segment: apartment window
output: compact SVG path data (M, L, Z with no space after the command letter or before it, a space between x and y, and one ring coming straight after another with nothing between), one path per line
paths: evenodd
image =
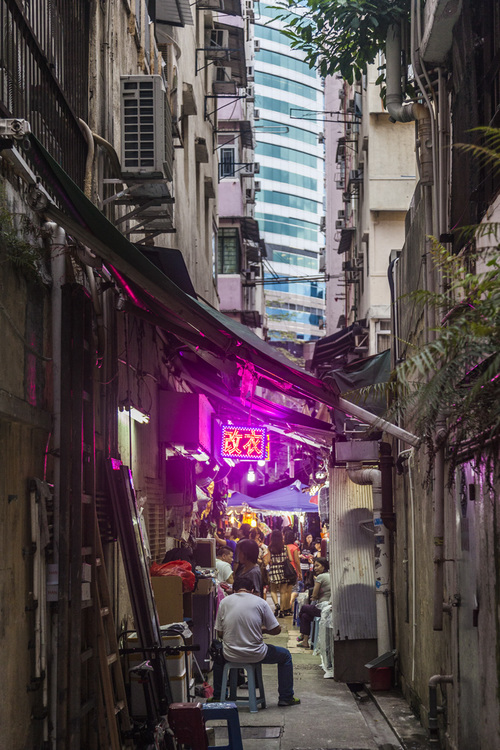
M380 320L376 322L376 348L377 354L387 350L391 348L391 340L392 336L391 331L391 320Z
M225 146L220 149L220 173L221 177L234 177L235 173L235 164L236 160L235 147L231 146Z
M229 228L219 228L218 237L218 243L217 266L218 274L236 274L240 273L241 267L241 258L239 236L237 229Z

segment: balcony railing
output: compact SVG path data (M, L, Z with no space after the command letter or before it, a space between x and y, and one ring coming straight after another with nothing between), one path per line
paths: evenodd
M18 0L0 0L0 109L3 116L22 118L28 120L32 130L51 154L77 183L82 184L86 151L84 139L77 118L87 119L89 27L89 3L85 0L58 1L49 3L44 0L31 0L30 4Z

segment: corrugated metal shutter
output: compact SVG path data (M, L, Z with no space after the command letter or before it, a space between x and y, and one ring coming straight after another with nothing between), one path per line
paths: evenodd
M335 639L369 639L377 637L375 597L373 513L371 485L355 485L348 477L345 468L331 469L330 485L330 556L332 591L333 627Z

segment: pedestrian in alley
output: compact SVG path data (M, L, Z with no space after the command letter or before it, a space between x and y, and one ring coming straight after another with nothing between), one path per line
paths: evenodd
M290 602L293 585L288 582L285 576L284 567L286 559L292 562L290 553L284 543L283 534L278 528L272 531L268 547L268 552L264 559L265 563L269 566L270 593L275 607L274 615L283 617L285 612L290 612Z
M278 706L286 707L300 704L300 700L294 696L293 685L293 665L290 651L282 647L266 644L263 639L263 634L277 635L281 632L281 628L268 603L255 594L253 579L244 576L235 578L233 585L233 593L221 602L217 615L215 626L217 637L222 640L222 659L215 661L213 670L214 692L213 701L220 701L221 697L224 661L246 663L278 664Z
M253 583L253 587L256 593L260 596L262 592L262 577L261 568L258 563L259 549L257 542L250 539L243 539L238 542L237 549L238 564L235 569L235 577L240 577L244 576L250 578Z
M299 613L300 631L301 635L299 637L297 646L305 648L309 648L309 638L311 631L311 624L315 617L321 616L321 610L323 605L330 603L331 599L331 588L329 570L329 564L325 557L316 557L314 563L314 567L315 581L310 604L302 606Z

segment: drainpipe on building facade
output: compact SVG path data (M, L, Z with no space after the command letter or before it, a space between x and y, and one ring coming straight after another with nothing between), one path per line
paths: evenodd
M438 425L435 438L435 451L434 502L433 532L434 540L434 590L433 613L433 630L441 631L443 627L443 613L444 563L444 528L445 476L445 432L442 425Z
M443 712L442 708L438 707L437 702L437 686L440 684L453 684L454 680L453 675L442 675L436 674L431 677L428 682L429 690L429 708L428 717L429 737L431 744L439 744L438 714Z
M58 566L59 560L59 527L60 489L60 458L61 436L61 328L62 306L62 287L65 283L66 239L65 231L53 222L46 222L43 227L47 234L50 247L50 256L52 283L51 297L52 317L52 371L53 393L53 433L52 444L54 481L53 486L54 525L53 530L53 563ZM52 614L51 627L52 638L51 643L51 695L50 699L51 746L55 746L55 737L57 737L57 666L58 662L57 653L58 614L55 609Z
M374 565L375 570L376 604L378 655L383 655L392 649L390 621L390 583L391 577L390 554L390 543L389 530L384 524L382 518L383 507L382 498L382 473L379 469L371 468L363 469L361 463L347 463L347 473L351 481L358 485L372 485L375 552Z

